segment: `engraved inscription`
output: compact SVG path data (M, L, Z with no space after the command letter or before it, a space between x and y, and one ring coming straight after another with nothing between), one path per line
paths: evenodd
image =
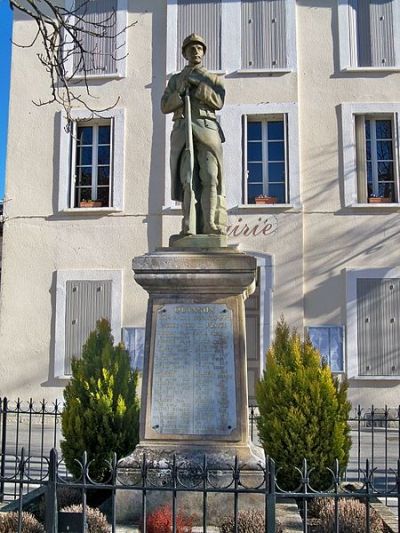
M154 356L151 421L153 429L161 434L204 435L229 435L236 427L236 401L232 312L225 304L167 304L157 311Z

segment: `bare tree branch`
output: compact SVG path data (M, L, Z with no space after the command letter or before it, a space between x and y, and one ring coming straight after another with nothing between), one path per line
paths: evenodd
M124 47L124 42L117 45L117 40L122 34L126 38L126 31L137 23L135 22L120 29L117 28L117 14L114 9L110 12L93 16L97 0L76 0L72 10L48 0L9 0L12 7L29 17L36 23L37 31L33 40L29 43L12 43L16 46L23 48L32 48L40 39L42 51L37 54L38 60L50 77L50 98L32 102L38 106L56 103L62 106L69 122L73 107L84 107L94 115L111 109L118 104L119 97L106 108L97 108L93 104L96 97L91 93L88 76L99 73L99 65L112 61L115 65L127 56L119 54L120 49Z

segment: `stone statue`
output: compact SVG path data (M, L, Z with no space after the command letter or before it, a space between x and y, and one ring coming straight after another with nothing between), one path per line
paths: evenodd
M183 216L181 236L201 234L212 235L225 235L227 221L223 178L222 143L224 139L223 133L216 119L215 111L221 109L224 103L225 91L220 77L207 71L202 65L202 60L206 50L205 40L200 35L190 34L182 43L182 53L189 64L179 73L172 76L162 98L161 107L163 113L174 113L173 118L174 123L171 135L171 151L170 158L172 185L171 199L183 202Z

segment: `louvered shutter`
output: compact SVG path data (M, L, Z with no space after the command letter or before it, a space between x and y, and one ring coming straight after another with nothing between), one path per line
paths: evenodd
M96 323L99 319L105 318L111 322L111 298L112 280L92 281L84 281L67 281L66 286L65 346L65 374L71 374L71 362L72 358L79 358L81 354L83 344L85 343L89 335L96 328Z
M85 71L87 75L112 74L117 72L116 49L116 40L117 26L116 22L117 0L76 0L75 5L75 9L78 16L84 17L84 21L77 21L77 27L83 27L89 32L100 33L105 32L105 37L100 37L82 32L80 35L81 44L85 52L83 55L84 63L80 61L82 56L78 53L74 55L74 71L82 75ZM96 27L97 24L101 25Z
M260 289L259 284L257 281L256 291L245 301L246 340L247 354L248 395L249 403L255 402L255 385L259 380L261 376L260 369Z
M358 279L357 284L357 331L359 366L359 376L387 376L400 374L399 362L400 358L400 317L399 313L400 305L400 279Z
M376 67L395 66L396 61L394 45L393 24L393 9L392 0L351 0L350 3L354 11L356 17L357 39L357 66L371 66Z
M285 4L285 0L243 0L241 9L242 47L242 69L260 69L287 68L287 32Z
M178 70L182 69L186 63L181 53L181 48L183 40L192 33L200 34L205 40L207 45L207 51L203 63L206 68L210 70L221 70L221 0L217 0L212 2L208 0L178 0L178 12L177 35L178 42L177 49L177 66Z

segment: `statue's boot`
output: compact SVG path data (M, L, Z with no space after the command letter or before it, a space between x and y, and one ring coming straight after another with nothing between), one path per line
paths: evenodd
M203 218L203 234L214 234L218 235L222 234L221 230L216 226L215 222L215 218L217 203L217 193L215 185L210 187L204 187L201 196L201 202Z

